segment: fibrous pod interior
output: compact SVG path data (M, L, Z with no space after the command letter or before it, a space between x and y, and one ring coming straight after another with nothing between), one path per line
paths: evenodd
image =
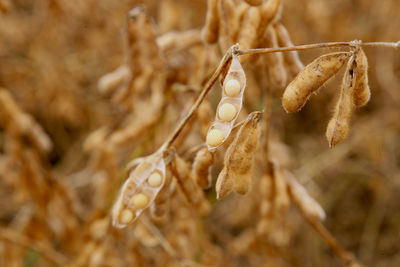
M164 184L165 180L165 164L163 158L159 155L156 154L147 158L138 165L130 174L123 186L112 211L112 222L115 227L122 228L133 222L154 200Z
M210 151L212 151L220 145L228 138L234 124L234 123L238 116L242 106L244 92L246 84L246 78L242 67L237 57L233 56L230 67L225 77L223 84L222 97L218 106L215 119L208 131L206 138L206 142Z

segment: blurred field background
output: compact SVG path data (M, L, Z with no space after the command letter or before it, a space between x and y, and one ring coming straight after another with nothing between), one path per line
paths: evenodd
M255 200L248 200L252 196L233 196L217 204L212 190L206 194L213 204L212 213L205 219L194 219L188 208L181 208L179 196L171 204L172 220L155 230L144 226L145 220L125 230L104 230L106 223L103 218L111 206L118 188L125 176L124 166L130 159L154 152L172 130L196 92L175 90L169 94L166 108L157 114L163 119L140 132L126 143L117 146L112 157L105 152L83 147L89 135L101 127L109 129L123 128L129 115L136 119L142 115L121 108L98 91L98 81L101 76L117 68L125 59L126 41L123 31L128 11L142 3L156 23L159 35L172 31L199 29L204 25L207 1L159 0L138 1L84 0L0 0L0 87L8 92L20 110L11 115L5 112L5 105L0 107L0 266L198 266L334 266L342 264L329 248L294 210L286 218L288 241L275 245L261 239L241 250L239 246L247 242L242 234L253 227ZM367 106L355 112L349 136L342 144L332 149L327 146L325 129L331 115L341 78L335 78L298 113L287 115L280 104L281 93L275 93L272 102L272 139L280 142L279 149L289 168L327 212L325 226L345 249L353 253L366 266L400 266L400 51L394 49L366 48L372 97ZM285 0L282 18L295 44L358 40L369 41L399 41L400 2L395 0L378 1L368 0ZM189 60L200 58L201 48L173 54L178 68L187 67ZM319 49L299 53L303 63L307 64L329 49ZM178 83L196 87L191 80L179 72L174 76ZM256 93L248 101L249 111L261 106ZM217 53L210 63L208 74L215 68L222 55ZM30 136L33 125L40 125L43 129ZM175 252L168 251L163 242L169 242ZM32 117L18 119L22 111ZM252 69L245 65L245 71Z

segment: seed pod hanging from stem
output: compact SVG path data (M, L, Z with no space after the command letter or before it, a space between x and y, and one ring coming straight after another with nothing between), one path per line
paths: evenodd
M226 152L224 160L224 167L218 177L216 187L217 195L217 199L221 199L234 190L241 195L247 193L250 189L252 182L253 168L255 152L257 147L260 134L260 128L258 123L261 115L261 112L254 112L249 115L247 120L241 127L234 140Z
M351 54L348 52L337 52L324 55L319 57L305 67L286 88L282 100L283 106L288 113L295 112L301 109L304 105L312 93L316 92L326 81L337 73L342 67Z
M353 95L355 107L359 107L363 106L368 103L371 94L370 89L368 83L368 60L362 48L361 48L357 51L355 60L356 66L356 78L354 90Z
M332 118L328 124L326 132L326 136L330 147L333 147L342 142L346 137L348 133L351 116L355 106L354 107L353 94L354 90L356 81L356 66L354 56L349 60L347 66L346 71L344 75L339 99L335 107L334 114Z

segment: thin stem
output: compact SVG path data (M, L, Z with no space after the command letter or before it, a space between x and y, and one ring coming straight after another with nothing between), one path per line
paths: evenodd
M189 121L192 117L197 109L203 101L206 96L227 64L229 63L232 57L233 50L235 50L237 46L235 44L227 51L222 59L219 64L219 65L213 74L204 87L200 94L197 98L195 103L192 106L189 112L181 121L173 133L169 138L164 144L162 148L165 150L169 148L173 143L179 135L185 126Z
M379 47L400 48L400 41L396 42L368 42L364 43L360 41L351 41L349 42L333 42L321 43L301 45L288 47L270 48L266 48L244 49L238 49L237 52L238 55L249 55L265 53L281 52L294 51L307 50L319 48L340 47L347 47L368 46Z
M358 264L355 266L363 266L363 265L359 263L352 253L348 252L342 248L338 242L333 236L324 226L320 221L311 218L305 214L300 205L295 201L294 202L294 203L297 208L302 216L313 229L319 234L322 239L335 253L343 262L346 266L352 266L352 264Z

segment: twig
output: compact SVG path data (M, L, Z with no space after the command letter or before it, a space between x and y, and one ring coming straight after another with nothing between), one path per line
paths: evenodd
M52 248L40 243L36 242L21 234L13 230L0 227L0 239L13 243L26 248L31 248L37 251L45 258L51 262L57 265L62 266L66 266L68 263L68 259L63 255L56 251Z
M363 265L359 263L352 253L348 252L342 248L335 238L333 236L324 226L320 221L312 219L304 213L302 209L298 204L297 202L294 202L295 205L300 212L302 216L313 229L319 234L322 239L335 253L343 262L346 266L357 266L362 267Z
M213 74L204 87L200 94L197 98L195 103L192 106L189 112L182 120L169 138L165 143L162 148L163 151L169 148L180 134L184 127L189 121L208 93L209 92L224 68L231 60L233 51L238 49L236 44L226 52L224 56L221 60L218 67Z
M396 42L367 42L363 43L362 41L351 41L349 42L333 42L321 43L301 45L289 47L269 48L242 49L238 49L237 52L238 55L249 55L266 53L281 52L294 51L314 49L318 48L341 47L347 47L368 46L378 47L399 48L400 46L400 41Z

